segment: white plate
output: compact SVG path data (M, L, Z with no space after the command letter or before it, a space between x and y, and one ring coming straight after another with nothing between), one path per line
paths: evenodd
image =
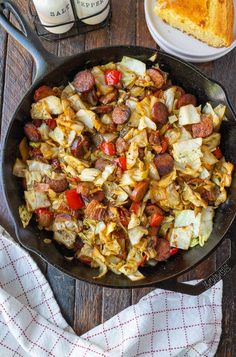
M150 33L154 40L160 47L163 50L167 53L175 56L179 58L184 60L185 61L195 63L204 63L212 60L213 59L198 58L187 56L176 52L172 50L163 44L162 41L157 39L155 35L149 27L149 29Z
M225 54L231 51L236 45L236 40L234 40L231 46L227 48L216 48L209 46L198 40L168 25L159 18L154 12L154 7L157 0L145 0L145 10L146 20L148 25L152 30L155 34L157 39L162 41L163 44L173 51L180 53L187 56L196 57L213 56L221 54ZM234 26L234 33L236 36L236 20ZM235 9L236 7L236 0L234 0Z
M197 63L203 63L211 61L219 58L225 55L224 52L222 55L222 53L215 55L203 57L202 58L198 57L193 57L182 54L175 51L174 51L164 44L163 43L159 38L158 40L155 34L151 29L148 25L148 27L150 33L154 40L160 47L163 50L167 53L168 53L184 60L188 62Z

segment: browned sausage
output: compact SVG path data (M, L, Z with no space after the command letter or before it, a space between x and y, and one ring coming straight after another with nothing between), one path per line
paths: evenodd
M130 199L135 202L140 202L144 197L148 189L149 185L149 181L143 181L136 184L136 185L132 192L130 196Z
M103 124L101 129L100 130L101 133L113 133L117 130L117 126L116 124L112 122L113 123L107 124Z
M90 148L90 140L88 136L86 135L82 136L82 135L76 137L71 145L71 151L72 155L78 158L82 158L88 152Z
M174 165L174 161L172 157L167 153L163 153L165 154L158 154L154 159L154 164L156 165L159 175L161 176L165 175L169 173L173 170Z
M151 79L154 83L157 88L161 88L164 84L166 80L165 76L158 70L153 68L147 70L147 74L149 75Z
M124 104L122 104L120 105L115 107L112 114L112 119L115 124L123 124L129 120L131 113L131 111L129 107Z
M116 141L116 150L118 154L120 154L124 153L128 150L129 146L129 145L123 138L119 137Z
M159 136L159 132L157 131L152 130L149 136L149 143L151 144L153 148L156 152L158 154L162 152L162 148L161 141Z
M64 192L68 187L68 183L66 179L50 179L47 175L45 181L54 192L59 193Z
M92 200L87 206L84 212L85 213L85 217L95 220L102 221L100 220L104 220L105 217L107 212L107 208L108 207L104 206L96 200Z
M163 261L167 260L170 256L170 246L169 241L163 238L159 238L158 237L156 246L155 248L157 252L155 259L159 261Z
M51 161L51 165L53 169L53 171L57 172L61 172L62 170L61 171L61 166L59 160L57 158L53 158Z
M53 220L53 216L54 216L52 212L48 211L40 210L42 211L37 214L37 221L40 226L44 227L48 227L52 224Z
M118 97L118 92L116 89L110 93L107 94L100 97L99 100L102 104L106 105L112 102L116 101L116 100Z
M84 197L89 197L90 194L92 189L94 188L94 184L90 182L81 182L79 183L78 184L77 189L77 193Z
M41 126L44 121L40 119L33 119L32 122L37 128Z
M104 106L99 106L94 109L94 111L98 114L106 114L112 111L113 110L113 106L109 105L102 105Z
M78 258L82 263L90 266L93 260L92 258L85 255L80 255Z
M183 94L178 100L176 104L177 109L178 109L183 106L185 106L191 104L195 106L197 105L197 100L195 96L190 94Z
M149 227L148 232L149 230L149 236L153 237L157 237L158 231L159 231L159 227Z
M185 92L183 88L179 86L176 86L175 98L176 97L178 100L183 94L184 96Z
M105 195L103 191L101 190L98 191L93 193L89 196L89 200L95 200L99 202L101 202L105 199Z
M82 93L87 92L92 90L95 84L95 81L91 71L87 70L85 70L77 73L74 79L73 84L73 85L77 91Z
M166 124L168 120L168 116L169 114L167 106L163 103L161 102L157 102L153 105L152 110L152 120L156 123L162 124Z
M96 160L95 164L95 168L99 170L104 170L106 166L110 164L110 161L109 161L105 159L101 158L97 160Z
M214 128L213 125L213 121L211 117L207 115L202 114L201 117L201 122L196 124L194 124L192 125L192 129L193 137L196 138L204 138L212 134Z
M126 259L127 254L126 245L126 235L124 231L120 229L119 230L115 230L112 234L112 237L117 240L118 244L119 244L121 249L119 255L118 253L118 257L122 259Z
M163 215L163 213L162 209L157 206L153 204L148 204L145 209L145 211L148 216L152 216L154 214L158 214Z
M25 134L30 141L35 142L39 142L41 139L41 135L39 131L36 126L32 123L31 124L30 122L25 124L24 129Z
M159 133L159 131L152 130L149 136L149 143L152 145L160 145L161 143Z
M43 157L43 155L40 149L38 148L30 148L29 153L30 158L37 159L38 159Z
M140 161L141 160L143 160L145 155L144 149L142 148L138 148L139 154Z

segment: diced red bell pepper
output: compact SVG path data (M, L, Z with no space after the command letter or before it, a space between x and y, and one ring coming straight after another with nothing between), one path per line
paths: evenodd
M76 210L80 209L84 207L84 202L81 197L77 192L76 189L73 189L65 191L65 194L68 205L71 209Z
M54 119L46 119L46 123L49 128L53 130L54 129L56 128L57 124L56 120Z
M218 147L213 151L213 153L218 160L220 160L223 156L221 149Z
M132 202L131 206L130 207L130 211L134 212L136 215L138 214L140 206L140 203L136 202Z
M124 171L127 169L127 164L126 157L122 156L117 158L113 161Z
M40 87L35 91L34 98L35 102L39 101L39 100L52 95L56 95L55 94L52 88L51 88L48 86L44 85Z
M91 265L92 261L92 258L89 257L84 255L80 255L82 256L79 256L79 260L83 263L89 265Z
M102 151L107 155L111 156L115 155L116 151L115 146L114 144L110 142L104 142L106 141L102 142L101 147Z
M160 213L156 213L152 215L150 221L150 225L151 227L155 227L159 226L162 222L164 218L164 216L159 214Z
M35 213L39 215L42 214L48 213L52 215L53 215L53 212L49 211L49 208L41 207L43 208L39 208L34 211Z
M171 248L170 251L170 256L175 255L179 250L179 248Z
M161 144L162 148L161 153L165 153L167 151L168 145L168 138L166 137L164 137L161 142Z
M105 72L105 83L108 85L112 85L110 86L116 85L120 82L122 75L120 71L113 69L107 69Z

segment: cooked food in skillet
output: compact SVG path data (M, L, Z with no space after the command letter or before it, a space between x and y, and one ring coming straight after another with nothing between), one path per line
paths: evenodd
M97 278L101 278L110 270L117 274L123 274L133 281L144 277L138 268L147 265L154 265L169 258L180 250L187 250L198 244L202 247L212 232L214 210L227 199L226 187L230 187L233 164L226 162L220 149L220 126L225 117L225 106L220 104L214 108L208 103L200 106L194 95L171 83L171 78L156 65L148 69L145 64L133 58L123 57L122 62L103 65L80 71L71 83L64 87L51 88L45 85L36 90L28 121L24 128L25 136L19 145L20 157L16 159L13 173L23 181L25 203L18 209L24 228L28 225L33 216L40 228L52 232L55 241L69 250L73 258L100 270Z

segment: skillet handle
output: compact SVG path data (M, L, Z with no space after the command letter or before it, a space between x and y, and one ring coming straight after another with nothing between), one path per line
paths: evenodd
M41 43L36 35L20 12L19 8L16 6L12 0L0 0L0 25L18 42L31 54L35 62L36 66L36 70L35 74L34 81L36 80L51 69L62 63L63 59L53 55L46 50ZM17 29L8 19L4 13L4 10L9 10L13 14L17 21L20 26L21 30Z
M187 283L178 282L176 279L171 279L162 283L158 284L158 288L164 289L189 295L193 295L195 296L199 295L213 286L230 272L236 264L236 243L234 239L229 239L231 244L230 255L224 263L213 273L195 285L191 285Z

